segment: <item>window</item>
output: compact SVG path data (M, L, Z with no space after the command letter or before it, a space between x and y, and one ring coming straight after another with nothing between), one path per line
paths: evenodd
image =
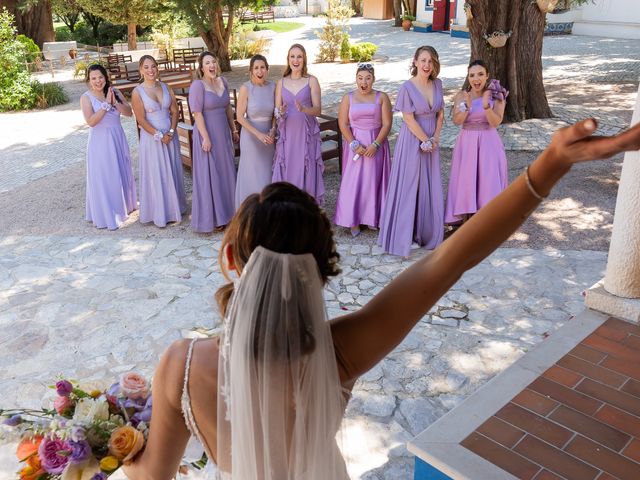
M433 8L433 0L425 0L425 9L429 9Z

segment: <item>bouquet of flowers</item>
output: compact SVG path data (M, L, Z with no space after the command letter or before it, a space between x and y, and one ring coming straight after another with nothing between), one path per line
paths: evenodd
M498 79L491 79L491 80L487 88L491 93L491 96L494 101L505 101L509 94L509 91L501 85Z
M148 432L148 426L151 416L152 400L149 383L141 374L130 372L122 375L119 381L106 390L82 390L74 381L60 380L54 385L57 395L53 402L53 409L32 410L28 409L0 410L0 415L5 417L4 424L13 427L21 439L16 452L19 461L26 465L18 472L20 480L104 480L124 463L132 459L144 446Z

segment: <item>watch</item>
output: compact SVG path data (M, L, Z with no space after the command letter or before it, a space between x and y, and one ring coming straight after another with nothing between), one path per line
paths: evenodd
M170 128L168 132L166 133L171 137L173 137L175 133L175 132L174 128Z

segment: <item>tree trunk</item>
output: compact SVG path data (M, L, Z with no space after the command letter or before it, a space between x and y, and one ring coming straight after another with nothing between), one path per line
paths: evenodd
M471 7L473 17L468 23L471 40L471 60L482 59L488 65L490 78L497 78L509 91L505 113L505 121L516 122L531 118L548 118L552 117L544 88L542 74L542 48L545 19L545 14L539 10L536 3L529 0L466 0ZM504 48L492 48L483 37L499 30L512 33Z
M210 29L206 30L200 30L199 34L207 46L207 50L216 55L220 67L223 72L231 71L231 66L229 54L229 44L234 21L235 8L229 4L228 11L228 21L225 28L222 9L220 6L215 8L209 20Z
M356 15L361 16L362 14L362 0L351 0L351 7L353 11L354 11Z
M83 11L82 15L85 22L91 26L94 39L98 42L99 30L98 31L100 24L104 21L101 17L93 15L93 14Z
M52 9L50 0L43 0L25 10L20 9L20 2L16 0L1 0L0 7L6 7L8 11L15 16L18 34L23 34L30 38L42 49L44 42L50 42L55 40L55 33L53 28L52 13Z
M394 12L394 26L399 28L402 24L402 0L394 0L393 4Z
M131 50L136 50L137 48L137 39L136 24L134 23L129 23L127 24L128 30L127 35L128 45L128 49Z

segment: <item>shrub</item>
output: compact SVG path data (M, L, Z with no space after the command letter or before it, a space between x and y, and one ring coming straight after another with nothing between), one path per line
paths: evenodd
M264 54L267 46L268 40L263 38L255 40L250 40L244 35L233 35L229 44L229 55L231 60L244 59L249 58L257 54Z
M341 60L345 61L349 61L350 60L352 55L351 54L350 39L348 34L344 33L340 48L340 56Z
M55 28L55 40L58 41L70 41L74 39L74 35L73 34L70 30L68 26L62 26Z
M40 54L40 50L36 43L30 38L24 35L20 34L21 35L17 35L16 40L22 44L24 50L26 61L33 62L38 55Z
M364 42L362 43L358 43L351 45L351 60L358 62L362 62L371 61L378 48L375 44L368 42Z
M339 0L329 0L327 11L327 19L322 31L316 33L320 39L319 52L316 60L319 62L333 62L340 52L343 36L349 28L348 23L354 12Z
M58 82L45 83L41 83L37 81L32 81L32 88L36 94L36 106L39 108L48 108L66 103L70 100L63 87Z

